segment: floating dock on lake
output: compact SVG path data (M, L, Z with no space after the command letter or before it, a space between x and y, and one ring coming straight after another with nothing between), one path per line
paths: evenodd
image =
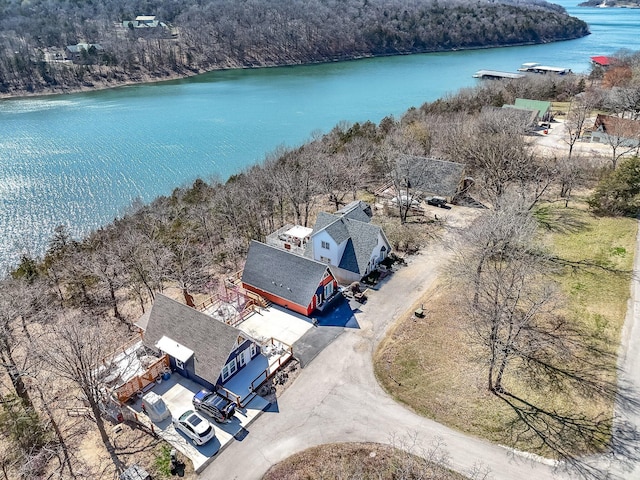
M518 70L519 72L532 73L547 74L549 73L559 75L563 75L572 73L571 69L561 67L547 66L536 63L531 62L529 63L524 63Z
M478 70L473 76L474 78L495 80L498 79L516 79L524 77L524 74L518 73L505 72L492 70Z

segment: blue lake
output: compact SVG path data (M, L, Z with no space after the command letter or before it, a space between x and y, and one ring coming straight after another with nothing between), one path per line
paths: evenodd
M378 121L387 115L399 115L407 109L475 84L471 74L480 69L515 71L525 61L572 68L576 72L588 72L590 56L611 54L623 48L640 50L640 9L577 8L575 0L557 2L590 24L592 35L576 40L543 45L379 58L310 66L216 72L189 79L89 93L0 101L0 270L16 262L22 252L41 254L56 225L65 224L78 237L122 214L135 198L149 201L199 177L223 179L260 160L279 145L296 146L316 132L326 132L340 121Z

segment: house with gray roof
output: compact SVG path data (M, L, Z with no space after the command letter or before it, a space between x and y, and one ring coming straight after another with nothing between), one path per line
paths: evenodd
M253 240L250 245L241 279L243 288L258 294L271 302L306 316L311 316L314 310L321 309L333 298L337 291L337 282L327 265L305 257Z
M158 293L144 325L143 344L152 349L168 355L172 369L206 387L214 391L247 365L261 351L256 341L240 330L217 320L195 309Z
M417 196L434 195L444 197L450 202L459 191L463 178L465 165L460 163L448 161L432 157L421 157L417 156L403 155L403 162L412 166L407 173L408 179L411 183L414 194L411 198L416 198Z
M90 63L96 60L99 54L104 51L103 47L99 44L95 43L79 43L75 45L67 45L65 49L65 55L67 59L76 62Z
M344 284L348 284L359 280L377 268L378 264L386 258L390 251L390 245L381 227L370 223L372 214L370 206L361 201L355 201L333 214L322 212L318 215L317 220L306 247L305 256L328 265L338 281Z

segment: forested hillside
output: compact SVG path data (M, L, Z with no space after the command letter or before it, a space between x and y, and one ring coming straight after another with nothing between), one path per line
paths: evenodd
M330 61L368 56L400 54L530 43L541 43L579 37L589 34L586 23L567 15L563 8L540 0L454 0L443 2L436 0L274 0L267 2L256 0L204 0L193 2L184 0L149 2L134 0L77 1L37 0L27 2L0 0L0 94L8 95L35 92L53 92L113 85L192 74L219 68L252 67ZM159 23L144 29L134 21L138 15L154 15ZM89 44L72 59L65 47L80 43Z

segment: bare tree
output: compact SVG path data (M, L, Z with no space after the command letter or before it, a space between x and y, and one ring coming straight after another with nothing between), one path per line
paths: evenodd
M29 301L29 295L23 292L29 287L22 281L6 279L0 283L0 362L7 375L16 394L21 400L26 409L33 410L33 403L25 382L25 377L29 377L28 366L23 356L16 354L27 340L24 335L16 334L15 327L20 324L21 319L30 315L33 306Z
M398 210L399 217L402 224L406 223L411 209L417 205L421 199L422 190L428 179L430 174L425 158L415 157L401 153L389 146L384 146L379 153L379 162L386 173L386 177L392 188L394 193L394 201Z
M585 159L579 156L571 157L556 159L555 171L557 174L557 179L560 184L560 197L565 199L565 207L568 207L574 187L579 182L580 175L583 170L583 165L586 161Z
M568 159L570 160L575 143L580 139L586 122L590 114L592 107L588 100L587 96L583 95L574 98L570 103L564 126L566 134L565 140L569 147Z
M598 116L598 119L602 119L599 126L604 129L603 141L611 148L611 166L615 170L621 158L633 152L637 155L640 148L640 122L633 120L609 116Z
M511 427L514 438L551 451L569 468L588 478L601 478L601 470L584 461L583 454L595 454L608 447L632 456L634 451L628 431L614 440L611 439L612 419L606 411L598 415L588 415L576 409L562 409L542 404L529 398L517 384L523 381L541 396L546 392L571 396L603 399L609 403L621 398L637 407L638 403L629 393L618 391L614 375L602 370L603 363L613 363L611 351L595 342L591 336L562 316L562 298L549 273L559 264L545 255L541 247L534 242L536 224L522 204L512 201L497 210L486 213L465 234L465 239L459 250L459 259L451 268L458 287L474 293L461 297L464 310L467 314L470 340L482 347L486 370L486 389L510 407L516 418Z
M123 463L118 457L106 429L103 411L108 399L103 381L104 375L104 366L100 363L113 352L117 334L111 326L74 315L62 318L57 323L49 325L44 334L35 340L34 352L42 362L43 366L55 377L69 385L76 387L81 394L81 400L88 405L104 446L109 454L117 472L123 471Z

